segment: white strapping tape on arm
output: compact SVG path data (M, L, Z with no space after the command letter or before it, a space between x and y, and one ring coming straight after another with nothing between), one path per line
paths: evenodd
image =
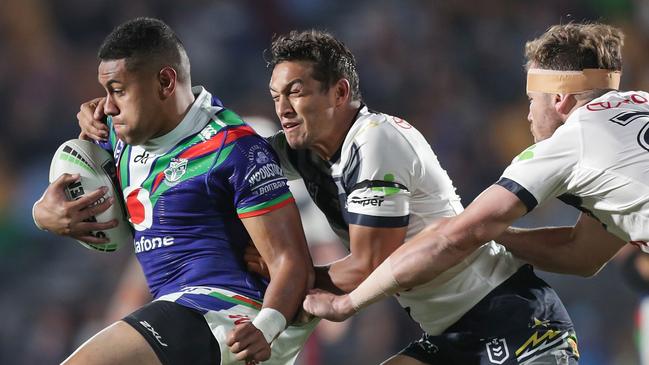
M276 336L286 328L286 320L282 313L272 308L262 308L259 313L252 322L255 327L260 330L269 345L274 340Z
M35 208L38 203L44 198L42 197L41 197L33 204L32 209L32 215L33 221L35 225L38 229L42 231L47 231L43 227L39 225L35 217Z

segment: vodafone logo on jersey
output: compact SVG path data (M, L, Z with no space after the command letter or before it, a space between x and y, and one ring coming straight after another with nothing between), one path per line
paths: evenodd
M150 228L152 224L152 206L148 190L140 187L128 187L124 192L124 198L129 216L129 220L137 231L143 231Z

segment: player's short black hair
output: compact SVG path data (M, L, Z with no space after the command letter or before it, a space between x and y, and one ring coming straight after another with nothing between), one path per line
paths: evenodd
M101 61L125 59L127 68L132 71L146 64L160 66L167 65L172 67L176 70L179 82L189 80L189 62L182 41L166 23L158 19L146 17L139 17L128 21L116 27L105 39L99 49L98 57Z
M292 31L287 34L274 36L270 49L266 51L265 57L269 67L273 67L284 61L305 61L313 63L313 78L322 83L325 90L332 86L339 80L345 78L350 82L352 100L361 100L361 94L359 88L359 80L354 56L344 44L329 33L316 30Z

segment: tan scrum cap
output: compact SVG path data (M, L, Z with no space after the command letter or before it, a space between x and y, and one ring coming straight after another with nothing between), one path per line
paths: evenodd
M618 89L620 82L621 72L617 71L602 69L585 69L581 71L564 71L530 68L527 74L527 92L537 92L563 94L577 93L595 89Z

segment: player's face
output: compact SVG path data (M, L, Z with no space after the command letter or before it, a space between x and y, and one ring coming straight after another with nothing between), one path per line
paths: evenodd
M113 125L119 138L128 144L137 145L145 143L161 130L161 119L158 115L162 109L160 105L159 88L156 75L144 69L140 71L127 71L125 59L102 61L98 68L98 81L104 88L107 94L104 110L105 114L112 117Z
M274 101L275 109L288 143L293 149L302 149L311 148L327 140L337 126L333 121L335 105L335 91L333 87L326 90L322 89L322 83L312 78L312 66L311 62L295 61L285 61L276 65L273 70L269 86L271 95Z
M530 129L535 141L538 142L551 137L556 129L563 124L561 116L555 108L556 100L554 99L555 95L541 92L528 92L529 103L529 108L528 121L530 121Z

